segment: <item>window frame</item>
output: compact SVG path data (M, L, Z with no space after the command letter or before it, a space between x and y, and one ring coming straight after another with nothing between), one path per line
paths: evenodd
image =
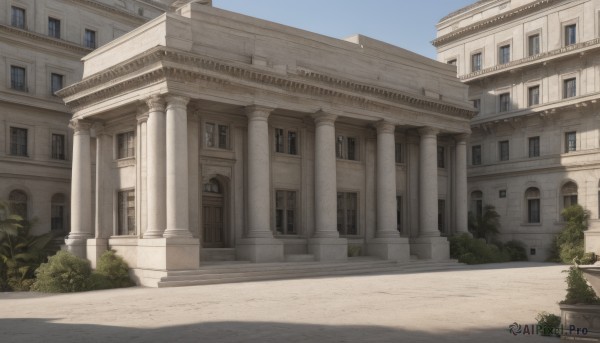
M88 27L84 27L82 43L83 46L90 49L96 49L98 46L98 30L96 29L92 29ZM88 36L88 32L93 33L93 44L89 44Z
M27 9L19 6L11 5L10 16L10 26L16 28L24 30L27 30ZM17 23L15 23L15 14L18 10L22 11L22 22L21 24Z
M445 169L446 167L446 151L445 146L441 145L438 145L437 148L437 154L436 152L437 160L437 168L441 169Z
M534 225L540 225L542 221L541 214L541 190L537 187L529 187L525 190L526 216L526 223ZM537 190L537 196L533 196L529 195L530 189L532 192ZM531 205L537 204L535 208ZM536 211L535 213L533 212L534 208Z
M9 68L10 74L9 79L10 89L14 91L23 92L29 92L28 86L28 82L27 78L28 78L27 66L19 64L10 64ZM22 71L22 76L23 80L21 86L18 84L14 77L17 71Z
M568 153L577 151L577 131L575 130L573 131L565 131L564 134L564 153Z
M122 131L115 134L115 159L117 160L135 158L136 156L136 144L137 136L135 130L131 128L131 130ZM122 150L121 145L121 141L122 137L124 139L123 144L124 142L124 150ZM129 146L130 138L132 146ZM121 153L124 152L124 154Z
M203 121L202 126L203 147L206 149L221 151L227 151L231 150L232 142L231 125L228 123L216 120L206 119L208 120ZM213 146L209 146L209 135L207 130L210 124L214 126L213 141ZM221 127L226 127L225 147L221 147Z
M274 229L274 233L278 236L298 236L300 227L299 222L299 196L300 192L298 190L286 189L274 189L274 223L273 227ZM294 193L294 200L295 204L293 209L288 208L288 196L290 193ZM278 211L282 211L282 215L283 231L278 231ZM289 231L288 228L289 211L293 211L293 227L292 231ZM283 193L283 207L279 208L277 203L278 193Z
M340 237L356 237L361 234L360 225L360 195L358 191L342 191L338 190L336 196L336 226ZM349 210L347 206L348 204L348 195L353 194L355 198L354 204L356 205L354 211L355 233L349 233L348 226L348 219L349 217L348 212ZM340 198L340 194L344 195L343 196L343 200L344 208L340 210L339 206ZM340 211L344 212L343 213L343 222L341 225L339 222L340 215Z
M509 91L505 91L498 94L498 112L501 113L510 112L511 110L511 92ZM505 97L507 100L505 103L503 100ZM502 106L505 104L506 102L506 106Z
M531 32L527 34L526 43L527 58L528 57L530 57L535 56L541 53L542 53L541 44L542 35L541 34L541 30L536 30L538 31ZM532 43L531 39L535 37L537 37L537 52L533 51L532 47Z
M511 60L511 44L509 43L503 43L498 46L497 52L498 50L498 65L503 65L509 63Z
M482 146L481 144L471 145L471 165L476 166L482 165ZM476 151L478 151L477 155Z
M8 127L9 137L8 135L9 144L8 155L15 157L30 157L29 148L30 143L29 138L29 128L20 126L14 126L9 124ZM24 148L24 153L20 152L19 146L23 147L23 145L18 142L13 143L13 130L18 130L18 132L24 132L25 134L24 139L25 143ZM16 148L13 150L13 146Z
M56 193L52 195L50 203L51 205L51 232L68 232L69 230L68 220L69 216L68 209L69 209L67 196L63 193ZM64 201L60 202L53 201L54 197L58 195L62 196ZM55 216L55 208L60 206L61 216L59 217ZM61 218L61 223L60 228L56 228L55 218Z
M273 143L274 152L278 154L282 154L296 156L300 156L299 149L300 145L299 138L299 130L296 128L291 128L273 127ZM290 136L293 132L295 134L294 147L294 152L292 152L290 141L291 141ZM281 134L282 140L281 143L278 139L278 131L281 131L282 135Z
M575 76L567 76L569 77L562 78L562 99L565 99L577 97L577 88L578 78ZM569 88L568 84L572 84L572 88ZM569 89L570 89L574 92L573 93L569 93Z
M48 18L47 23L47 35L50 37L57 39L61 39L62 35L62 18L57 17L57 16L50 15L46 18Z
M116 195L116 202L115 200L116 208L116 222L114 234L116 236L137 236L136 199L136 193L134 188L126 188L124 189L117 190ZM127 195L126 199L125 204L122 203L122 195ZM131 193L134 196L132 201L128 198ZM130 209L132 209L132 216L130 216ZM130 201L134 206L129 206ZM133 228L130 227L131 222L133 224ZM126 233L124 233L123 229L127 229ZM132 217L132 221L128 220ZM121 205L128 205L124 206Z
M510 145L509 140L500 140L502 141L498 141L498 160L502 162L505 161L509 161L510 159ZM506 156L504 156L503 152L503 148L504 144L506 147Z
M563 42L562 46L565 47L576 44L580 41L578 36L579 32L578 27L578 20L576 19L563 23L562 26L562 34ZM572 38L567 31L571 28L574 28L574 34ZM575 40L571 42L571 38Z
M541 88L542 87L538 84L533 84L529 86L527 86L527 106L530 107L535 106L540 104ZM537 102L534 103L532 100L532 90L537 90Z
M360 161L360 140L357 135L344 133L336 133L335 140L335 146L336 160L353 161ZM353 149L354 158L349 158L350 144L350 139L354 140L353 141L354 151Z
M479 71L483 69L483 52L482 50L478 50L473 52L470 54L470 69L471 73ZM477 69L475 68L476 64L474 62L474 57L479 55L478 60L479 58L479 64L477 65Z
M530 136L532 137L528 137L528 156L529 158L533 158L540 157L540 136Z
M66 155L67 148L66 147L67 142L66 135L61 133L56 133L52 132L51 135L51 159L56 160L65 161L67 160ZM62 137L62 153L55 153L55 137Z
M65 75L54 72L50 72L50 91L51 95L57 97L56 92L65 87ZM54 83L55 77L60 77L60 88L59 88L55 90L54 88L55 84Z

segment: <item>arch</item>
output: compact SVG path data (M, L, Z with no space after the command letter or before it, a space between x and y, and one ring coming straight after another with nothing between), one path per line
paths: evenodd
M62 193L55 193L51 198L51 231L56 232L60 232L67 231L67 209L68 209L66 196Z
M10 208L12 213L21 216L24 220L28 219L28 201L29 199L27 194L24 190L16 189L10 192L8 197L9 203Z
M562 210L578 203L578 187L577 183L571 180L567 180L569 181L564 182L560 189L560 198L562 202L561 206Z
M539 188L535 187L530 187L525 191L525 195L526 213L527 223L538 224L536 223L541 223L540 211L541 205L540 201L541 196Z

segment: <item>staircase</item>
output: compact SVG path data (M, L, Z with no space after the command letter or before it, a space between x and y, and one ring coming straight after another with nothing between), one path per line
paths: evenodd
M169 287L216 284L253 281L302 278L347 275L374 274L394 274L439 271L461 269L466 266L453 260L443 261L419 261L401 262L382 260L371 257L357 257L349 258L347 262L326 262L302 261L309 258L304 255L292 256L290 262L278 263L250 263L242 261L224 262L216 262L203 265L198 270L178 271L170 271L158 283L158 287Z

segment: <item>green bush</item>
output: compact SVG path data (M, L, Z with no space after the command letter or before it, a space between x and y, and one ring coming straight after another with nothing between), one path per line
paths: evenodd
M92 273L92 269L89 261L80 258L66 251L59 251L56 255L49 257L48 262L41 265L36 271L36 275L37 279L33 285L32 290L51 293L62 293L86 291L92 289L92 281L90 277Z
M584 253L580 258L576 259L577 264L582 265L590 265L594 264L597 260L597 256L596 254L592 252L587 252L589 253Z
M587 222L589 218L589 212L579 205L573 205L563 210L561 214L566 221L566 225L556 237L555 241L555 245L550 251L550 261L560 262L570 264L583 256L584 252L584 232L587 228Z
M503 244L502 249L507 252L510 257L510 261L527 261L528 259L526 250L525 245L521 242L517 240L512 240Z
M500 215L496 211L494 206L490 205L485 205L482 210L483 211L481 216L478 216L469 211L468 218L468 228L475 238L479 238L484 239L488 243L494 239L499 232L499 228L500 224L499 221Z
M591 287L587 283L580 268L573 266L569 270L566 280L567 284L567 294L565 300L561 301L561 304L575 305L576 304L600 304L600 300Z
M127 264L120 256L116 255L115 251L109 250L102 254L102 255L98 262L96 273L105 279L106 283L104 285L104 281L96 280L98 289L105 289L101 286L107 285L107 288L115 288L130 287L134 285L129 276L129 268Z
M524 245L520 242L515 240L504 243L497 242L493 244L487 244L484 239L473 238L466 234L450 237L450 256L462 263L471 264L475 264L496 263L514 261L520 261L527 260L527 257Z
M536 320L538 324L541 328L541 336L551 336L560 337L560 330L561 320L560 316L548 313L549 312L541 312L536 316Z

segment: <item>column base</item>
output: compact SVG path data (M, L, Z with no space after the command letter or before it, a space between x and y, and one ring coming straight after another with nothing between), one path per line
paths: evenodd
M239 260L248 260L255 263L276 262L284 262L284 246L283 242L272 237L270 238L245 238L237 242L236 247L236 255Z
M157 238L153 239L140 239L138 242L137 267L142 269L165 270L181 270L198 269L200 265L199 257L200 255L200 243L199 239L191 238Z
M411 252L415 255L420 259L439 261L448 260L450 259L450 246L447 238L443 237L435 237L417 237L411 245Z
M369 255L376 256L385 260L393 260L405 262L410 260L410 246L407 238L401 237L377 238L372 239L368 242L367 251Z
M308 248L311 255L312 253L317 261L346 261L348 257L348 243L346 238L310 238Z
M65 241L66 250L80 258L86 258L87 256L87 238L67 238Z
M87 246L86 257L91 263L92 268L96 270L97 263L104 252L108 250L108 239L88 239L86 243Z

